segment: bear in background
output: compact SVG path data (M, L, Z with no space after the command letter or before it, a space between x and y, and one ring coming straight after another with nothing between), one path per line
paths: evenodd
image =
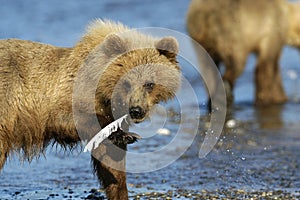
M192 0L187 13L187 29L191 37L202 45L208 52L218 67L222 61L225 67L225 71L223 76L227 97L227 102L229 106L233 103L233 96L232 92L234 88L235 80L240 76L244 69L247 58L250 53L255 53L257 56L257 62L255 72L255 81L256 89L255 96L257 105L264 105L282 103L286 102L287 100L282 83L279 64L282 47L285 45L289 45L300 48L300 3L296 2L292 3L285 0L218 0Z
M0 40L0 170L8 157L13 152L19 152L29 160L43 152L50 143L55 142L65 147L71 148L80 143L81 139L89 139L99 131L99 126L103 128L121 116L128 113L132 122L137 123L142 121L147 117L152 106L162 101L166 101L175 96L175 92L180 86L181 73L176 61L178 50L178 43L174 38L168 37L157 39L130 29L121 24L108 21L96 20L87 27L87 32L73 48L62 48L34 42L15 39ZM128 126L123 129L119 129L104 141L100 145L92 154L92 161L95 172L103 186L109 199L128 199L126 180L125 160L127 144L134 142L137 136L128 132ZM74 97L74 84L82 65L88 70L86 82L78 85L90 84L89 80L98 80L95 91L78 90L84 92L76 96L77 102L72 102ZM86 101L86 94L94 94L93 107ZM81 115L74 120L74 108ZM97 124L92 120L95 115L97 119ZM89 87L83 88L89 90Z

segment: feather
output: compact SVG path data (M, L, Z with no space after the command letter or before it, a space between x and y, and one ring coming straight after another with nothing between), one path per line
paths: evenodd
M98 148L99 144L105 139L109 137L113 132L117 131L118 127L119 128L122 130L123 130L121 126L123 121L125 120L125 122L128 115L127 114L122 117L114 121L108 125L95 135L88 143L85 147L84 150L84 152L90 152L94 149Z

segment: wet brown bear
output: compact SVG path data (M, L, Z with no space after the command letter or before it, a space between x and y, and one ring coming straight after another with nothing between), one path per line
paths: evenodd
M286 44L291 45L296 47L300 47L300 2L292 3L282 0L192 0L187 15L187 29L192 38L199 42L209 53L218 66L222 61L225 66L225 72L223 76L224 83L229 83L226 87L229 105L233 100L231 93L233 89L235 81L244 70L246 59L251 52L257 54L257 60L255 77L256 89L256 105L264 105L274 103L284 103L287 99L282 84L279 65L278 63L280 56L282 47Z
M22 152L29 160L44 150L50 142L54 141L66 147L75 145L82 139L89 139L99 131L99 122L102 128L114 121L117 117L129 113L132 122L139 122L144 120L153 105L161 101L166 101L174 96L176 91L180 85L180 71L176 61L178 46L177 41L171 37L156 39L127 28L121 24L107 21L96 20L88 27L87 32L73 48L61 48L49 45L14 39L0 40L0 170L12 151ZM126 182L125 161L125 152L127 144L136 141L136 135L129 134L126 129L119 129L101 144L93 153L92 159L95 171L106 192L108 199L128 199ZM74 86L79 72L84 67L87 71L85 82L79 82L78 86L87 90L76 90L84 93L74 95ZM98 80L95 91L89 91L90 80ZM86 98L88 93L93 93L92 109ZM97 122L92 120L96 116ZM76 109L76 118L73 114Z

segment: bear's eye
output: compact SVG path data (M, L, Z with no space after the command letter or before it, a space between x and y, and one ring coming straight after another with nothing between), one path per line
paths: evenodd
M131 87L131 85L129 81L124 81L123 86L127 92L130 91Z
M146 82L144 85L144 86L147 91L148 92L152 92L153 89L155 85L155 83L151 82Z

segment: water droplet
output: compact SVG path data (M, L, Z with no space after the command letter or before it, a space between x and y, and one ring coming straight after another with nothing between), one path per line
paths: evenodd
M237 123L236 124L236 120L232 119L228 120L226 123L226 127L228 128L232 128L236 127Z

